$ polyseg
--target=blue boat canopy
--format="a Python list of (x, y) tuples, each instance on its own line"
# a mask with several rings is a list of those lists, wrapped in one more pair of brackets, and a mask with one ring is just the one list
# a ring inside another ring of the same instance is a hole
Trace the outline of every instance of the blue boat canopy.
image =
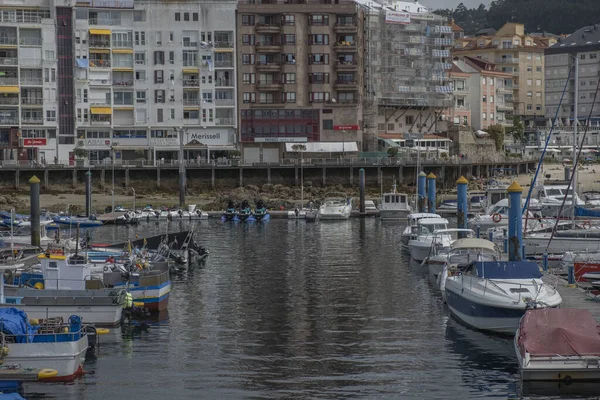
[(496, 262), (474, 262), (477, 273), (477, 276), (487, 279), (536, 279), (541, 278), (542, 275), (538, 266), (535, 262), (525, 261), (517, 261), (513, 262), (509, 261), (500, 261)]

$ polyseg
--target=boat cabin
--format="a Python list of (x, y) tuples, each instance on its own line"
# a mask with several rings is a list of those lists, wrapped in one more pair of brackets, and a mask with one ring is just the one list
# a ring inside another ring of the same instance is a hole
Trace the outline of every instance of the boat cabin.
[(409, 211), (410, 207), (408, 201), (408, 194), (403, 194), (392, 192), (394, 193), (385, 193), (382, 197), (380, 207), (381, 210), (392, 210)]
[(416, 235), (430, 235), (437, 231), (442, 230), (446, 230), (448, 226), (448, 220), (443, 218), (424, 218), (419, 220), (413, 232)]
[(61, 251), (48, 251), (37, 258), (40, 260), (42, 273), (44, 280), (44, 289), (86, 290), (86, 280), (90, 279), (92, 265), (87, 262), (87, 257), (80, 254), (66, 255)]

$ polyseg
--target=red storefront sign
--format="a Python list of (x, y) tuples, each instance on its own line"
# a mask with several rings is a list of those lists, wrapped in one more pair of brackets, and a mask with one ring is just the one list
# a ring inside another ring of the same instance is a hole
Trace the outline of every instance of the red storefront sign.
[(344, 130), (349, 131), (356, 131), (360, 129), (358, 125), (344, 125), (338, 126), (334, 125), (334, 130), (336, 131), (340, 131)]
[(23, 146), (45, 146), (47, 143), (47, 139), (43, 138), (25, 138), (27, 139), (23, 139)]

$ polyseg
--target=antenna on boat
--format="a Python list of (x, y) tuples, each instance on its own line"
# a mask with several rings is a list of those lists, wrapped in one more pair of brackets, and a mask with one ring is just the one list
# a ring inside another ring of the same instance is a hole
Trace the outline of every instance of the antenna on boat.
[(14, 217), (15, 209), (13, 208), (11, 208), (11, 214), (10, 229), (11, 239), (10, 244), (11, 252), (11, 256), (13, 259), (14, 260), (15, 259), (14, 250)]

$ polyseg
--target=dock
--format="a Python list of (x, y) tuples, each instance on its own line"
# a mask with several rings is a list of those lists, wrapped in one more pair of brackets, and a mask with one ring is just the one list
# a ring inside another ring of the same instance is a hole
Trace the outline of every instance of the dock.
[(596, 296), (583, 287), (569, 285), (567, 281), (562, 277), (558, 275), (547, 273), (545, 273), (543, 278), (544, 282), (552, 285), (556, 284), (558, 290), (563, 300), (561, 308), (575, 308), (588, 310), (596, 319), (600, 324), (600, 295)]

